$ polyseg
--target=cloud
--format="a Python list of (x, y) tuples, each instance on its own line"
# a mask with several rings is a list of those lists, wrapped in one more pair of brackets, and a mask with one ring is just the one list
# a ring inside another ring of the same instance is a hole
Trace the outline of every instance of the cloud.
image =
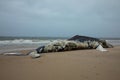
[[(118, 36), (120, 23), (120, 9), (119, 11), (120, 5), (119, 6), (120, 1), (118, 0), (0, 0), (0, 18), (1, 16), (0, 23), (1, 29), (4, 29), (1, 34), (6, 33), (7, 30), (6, 29), (10, 27), (12, 27), (12, 29), (16, 29), (18, 28), (22, 31), (25, 27), (25, 29), (30, 28), (28, 29), (40, 32), (36, 29), (40, 29), (46, 30), (46, 28), (51, 27), (50, 30), (51, 31), (56, 29), (60, 29), (60, 33), (64, 33), (67, 32), (66, 34), (78, 33), (81, 34), (83, 33), (88, 35), (93, 32), (93, 33), (97, 33), (94, 31), (100, 32), (104, 37), (104, 34), (110, 36), (110, 32), (114, 33), (116, 34), (113, 34)], [(110, 28), (110, 31), (107, 31), (103, 29), (106, 28)], [(43, 31), (41, 32), (45, 34)], [(102, 31), (103, 33), (103, 34), (101, 33)], [(64, 28), (67, 27), (66, 29)], [(117, 28), (119, 29), (114, 29)]]

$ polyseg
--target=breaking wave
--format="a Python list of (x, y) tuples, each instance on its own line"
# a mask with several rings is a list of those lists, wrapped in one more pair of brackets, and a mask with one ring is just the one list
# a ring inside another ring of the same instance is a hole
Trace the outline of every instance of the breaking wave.
[(48, 43), (52, 41), (53, 40), (30, 40), (20, 39), (16, 39), (14, 40), (4, 40), (0, 41), (0, 44), (33, 44), (44, 43)]

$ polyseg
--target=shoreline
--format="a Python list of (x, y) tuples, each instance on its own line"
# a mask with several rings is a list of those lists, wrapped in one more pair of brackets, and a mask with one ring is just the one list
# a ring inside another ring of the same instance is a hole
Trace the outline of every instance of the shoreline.
[(78, 80), (119, 80), (120, 78), (120, 56), (120, 46), (116, 46), (113, 48), (107, 48), (108, 51), (106, 52), (101, 52), (94, 49), (87, 50), (83, 50), (67, 51), (63, 52), (47, 53), (43, 53), (40, 58), (33, 59), (29, 56), (6, 56), (0, 55), (0, 80), (34, 80), (32, 79), (39, 80), (75, 80), (73, 79)]
[[(5, 53), (9, 53), (13, 52), (18, 53), (16, 52), (20, 53), (27, 54), (27, 53), (35, 50), (36, 49), (38, 48), (33, 47), (35, 48), (21, 48), (11, 49), (5, 50), (7, 51), (0, 50), (0, 55), (4, 54)], [(80, 50), (71, 50), (69, 51), (61, 51), (59, 52), (58, 53), (63, 52), (78, 51)], [(97, 50), (95, 49), (79, 49), (82, 50)], [(112, 48), (119, 47), (120, 47), (120, 45), (116, 45)], [(58, 52), (49, 52), (50, 53), (56, 53)], [(104, 48), (107, 49), (113, 49), (111, 48)], [(44, 54), (43, 52), (42, 54)], [(47, 54), (46, 52), (45, 54)]]
[[(17, 39), (16, 41), (16, 39), (12, 41), (7, 40), (0, 42), (0, 55), (2, 53), (16, 51), (25, 50), (36, 49), (41, 46), (48, 44), (50, 42), (52, 41), (50, 40), (45, 41), (47, 40), (44, 41), (43, 39), (41, 42), (41, 39), (39, 43), (39, 40), (32, 40), (31, 39), (29, 40), (30, 39), (27, 40), (22, 39), (24, 40), (21, 39)], [(110, 39), (106, 40), (106, 41), (114, 46), (120, 46), (120, 40), (117, 40), (113, 38), (113, 40), (108, 40)]]

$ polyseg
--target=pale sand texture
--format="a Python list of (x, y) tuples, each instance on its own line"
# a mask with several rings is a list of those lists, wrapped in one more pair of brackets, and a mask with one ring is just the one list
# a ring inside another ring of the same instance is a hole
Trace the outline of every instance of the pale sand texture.
[(106, 49), (109, 51), (107, 52), (100, 52), (96, 50), (81, 50), (64, 52), (60, 52), (43, 54), (42, 55), (40, 58), (34, 59), (33, 59), (29, 56), (4, 56), (0, 55), (0, 80), (120, 80), (120, 48), (118, 45), (118, 47)]

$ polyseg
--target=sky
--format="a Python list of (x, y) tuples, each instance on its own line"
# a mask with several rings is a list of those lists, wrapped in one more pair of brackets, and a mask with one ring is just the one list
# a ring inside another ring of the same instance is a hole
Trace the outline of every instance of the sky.
[(97, 37), (119, 37), (120, 39), (120, 0), (0, 0), (0, 36), (28, 36), (37, 37), (41, 36), (58, 37), (68, 37), (78, 34), (76, 35), (81, 35)]

